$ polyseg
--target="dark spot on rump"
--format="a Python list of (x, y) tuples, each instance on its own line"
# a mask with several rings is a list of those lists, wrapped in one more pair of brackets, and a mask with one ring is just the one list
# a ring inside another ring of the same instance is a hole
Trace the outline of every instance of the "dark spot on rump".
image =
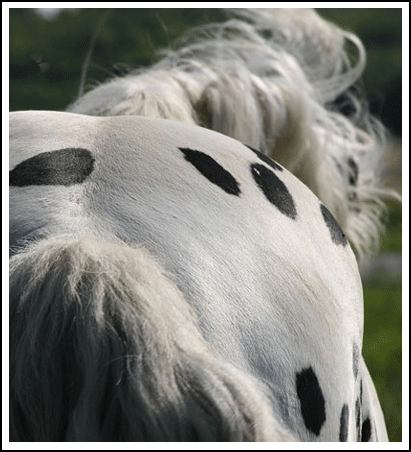
[(356, 186), (358, 179), (358, 175), (359, 171), (358, 170), (358, 166), (356, 162), (354, 161), (352, 157), (349, 157), (347, 161), (349, 168), (350, 171), (349, 176), (349, 184), (353, 186)]
[(360, 442), (361, 440), (361, 406), (360, 399), (358, 398), (356, 399), (355, 410), (356, 425), (357, 435), (357, 442)]
[(369, 418), (366, 418), (363, 423), (362, 425), (361, 434), (361, 442), (369, 442), (371, 438), (371, 422)]
[(300, 401), (302, 415), (306, 428), (318, 436), (326, 418), (325, 411), (325, 400), (317, 378), (311, 366), (296, 374), (296, 382), (297, 394)]
[(59, 185), (68, 186), (84, 182), (93, 170), (95, 160), (91, 152), (85, 149), (77, 148), (69, 148), (48, 152), (41, 153), (22, 162), (9, 172), (9, 185), (14, 186), (21, 187), (33, 185)]
[(358, 345), (357, 344), (353, 344), (353, 370), (354, 376), (356, 379), (358, 375), (359, 365), (360, 354)]
[(342, 409), (341, 411), (340, 420), (340, 424), (339, 441), (342, 442), (346, 442), (348, 439), (348, 435), (349, 415), (349, 409), (347, 404), (344, 404)]
[(205, 177), (211, 182), (222, 188), (226, 192), (238, 196), (241, 192), (239, 185), (235, 178), (226, 170), (212, 158), (208, 155), (200, 151), (194, 150), (187, 148), (178, 148), (183, 152), (185, 159), (189, 162)]
[(264, 154), (248, 145), (245, 145), (247, 148), (251, 150), (254, 154), (258, 156), (260, 160), (272, 167), (274, 170), (283, 171), (283, 167), (282, 167), (270, 158)]
[(270, 170), (266, 166), (259, 164), (251, 164), (251, 172), (254, 179), (257, 184), (263, 192), (269, 202), (278, 208), (280, 212), (292, 219), (296, 218), (297, 214), (294, 202), (292, 197), (284, 183)]
[(330, 232), (332, 241), (337, 245), (341, 245), (346, 246), (347, 244), (347, 240), (345, 236), (337, 222), (333, 216), (325, 206), (321, 203), (321, 212), (323, 216), (325, 222)]

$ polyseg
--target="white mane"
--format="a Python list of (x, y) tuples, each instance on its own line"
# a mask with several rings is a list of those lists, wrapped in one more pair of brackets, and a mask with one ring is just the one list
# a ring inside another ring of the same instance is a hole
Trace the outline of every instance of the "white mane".
[[(382, 188), (379, 178), (380, 162), (386, 148), (384, 127), (375, 119), (370, 116), (363, 101), (352, 88), (363, 72), (365, 64), (365, 51), (361, 42), (357, 37), (324, 20), (314, 10), (296, 9), (227, 10), (227, 15), (237, 17), (226, 22), (206, 25), (193, 29), (170, 49), (164, 51), (161, 59), (153, 66), (110, 80), (82, 96), (69, 107), (67, 111), (100, 116), (134, 115), (170, 119), (203, 126), (230, 136), (255, 148), (282, 164), (300, 179), (320, 198), (333, 214), (346, 234), (360, 258), (376, 250), (379, 236), (383, 228), (381, 218), (385, 208), (382, 198), (397, 195)], [(350, 112), (348, 116), (343, 115), (339, 110), (339, 103)]]

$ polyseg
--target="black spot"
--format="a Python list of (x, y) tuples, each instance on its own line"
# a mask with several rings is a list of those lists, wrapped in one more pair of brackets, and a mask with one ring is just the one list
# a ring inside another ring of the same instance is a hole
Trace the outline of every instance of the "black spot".
[(241, 192), (239, 185), (235, 178), (226, 170), (212, 158), (205, 153), (187, 148), (178, 148), (183, 152), (185, 159), (191, 163), (197, 170), (211, 182), (222, 188), (226, 192), (238, 196)]
[(358, 398), (356, 399), (355, 410), (356, 423), (357, 437), (357, 442), (360, 442), (361, 440), (361, 406), (360, 399)]
[(359, 362), (360, 354), (358, 345), (354, 343), (353, 346), (353, 371), (355, 379), (357, 378), (358, 374), (359, 366)]
[(347, 161), (350, 170), (349, 179), (349, 184), (353, 186), (355, 186), (357, 185), (358, 177), (358, 166), (354, 160), (350, 157), (349, 157)]
[(68, 186), (84, 182), (93, 170), (95, 160), (91, 152), (85, 149), (77, 148), (68, 148), (49, 152), (41, 153), (18, 164), (14, 169), (9, 172), (9, 185), (14, 186), (21, 187), (33, 185), (59, 185)]
[(349, 408), (347, 404), (344, 404), (341, 412), (340, 419), (340, 424), (339, 441), (342, 442), (347, 442), (348, 438), (349, 415)]
[(369, 442), (371, 438), (371, 422), (369, 418), (368, 418), (366, 419), (365, 419), (362, 425), (361, 436), (361, 442)]
[(326, 418), (325, 411), (325, 401), (317, 378), (311, 366), (296, 374), (296, 385), (298, 398), (300, 399), (301, 409), (302, 414), (306, 428), (318, 436)]
[(345, 236), (337, 222), (333, 216), (325, 206), (322, 204), (320, 204), (321, 210), (325, 222), (330, 231), (332, 240), (336, 245), (340, 245), (347, 246), (347, 240)]
[(274, 161), (264, 154), (248, 145), (245, 145), (246, 147), (256, 154), (259, 158), (261, 160), (265, 163), (272, 167), (274, 170), (283, 171), (283, 167), (282, 167)]
[(280, 212), (289, 217), (295, 220), (297, 214), (294, 202), (292, 197), (284, 183), (270, 170), (266, 166), (259, 164), (251, 164), (251, 172), (255, 181), (269, 201), (280, 210)]

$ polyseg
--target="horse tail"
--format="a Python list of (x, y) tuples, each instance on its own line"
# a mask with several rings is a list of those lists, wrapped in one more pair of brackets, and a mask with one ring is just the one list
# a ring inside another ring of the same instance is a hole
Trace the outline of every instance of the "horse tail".
[(40, 240), (10, 258), (10, 440), (15, 441), (285, 441), (293, 439), (275, 420), (267, 400), (256, 382), (219, 358), (204, 341), (197, 327), (194, 313), (175, 284), (145, 249), (120, 243), (101, 243), (91, 238), (76, 238), (59, 237)]

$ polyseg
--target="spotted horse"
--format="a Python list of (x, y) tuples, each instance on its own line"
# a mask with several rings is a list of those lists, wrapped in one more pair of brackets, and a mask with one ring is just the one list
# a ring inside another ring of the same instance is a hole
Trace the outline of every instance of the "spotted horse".
[(282, 166), (251, 147), (217, 132), (174, 121), (133, 116), (95, 117), (63, 112), (30, 111), (10, 113), (10, 438), (14, 441), (388, 441), (384, 421), (372, 380), (361, 355), (363, 331), (363, 295), (356, 260), (343, 232), (328, 209), (306, 186)]

